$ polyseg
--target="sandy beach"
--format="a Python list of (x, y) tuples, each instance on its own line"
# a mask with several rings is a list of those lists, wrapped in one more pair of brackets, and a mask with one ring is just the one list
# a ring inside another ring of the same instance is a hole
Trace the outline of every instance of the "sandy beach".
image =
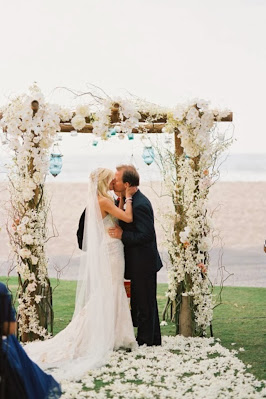
[[(216, 239), (211, 254), (210, 276), (213, 283), (219, 284), (222, 271), (224, 278), (228, 277), (224, 284), (234, 286), (257, 286), (266, 287), (266, 255), (263, 251), (263, 245), (266, 238), (266, 182), (219, 182), (211, 188), (209, 199), (209, 209), (213, 214), (213, 225), (216, 233), (221, 239)], [(76, 233), (79, 217), (86, 205), (86, 195), (87, 187), (86, 183), (58, 183), (47, 183), (47, 191), (51, 199), (51, 215), (48, 227), (51, 235), (53, 235), (52, 220), (56, 237), (50, 239), (47, 244), (47, 254), (49, 258), (49, 276), (59, 276), (63, 279), (75, 279), (79, 262), (79, 256), (80, 252), (77, 246)], [(143, 193), (148, 196), (153, 205), (156, 219), (156, 229), (159, 249), (165, 265), (158, 277), (158, 282), (167, 282), (167, 273), (166, 269), (168, 261), (167, 254), (163, 244), (164, 236), (161, 224), (162, 218), (161, 213), (166, 210), (170, 202), (169, 198), (161, 195), (163, 191), (160, 182), (143, 183), (140, 188)], [(5, 208), (8, 204), (9, 198), (5, 183), (0, 183), (0, 203), (1, 207), (0, 218), (0, 275), (6, 275), (8, 270), (8, 261), (9, 251), (7, 234), (5, 230), (6, 216)]]

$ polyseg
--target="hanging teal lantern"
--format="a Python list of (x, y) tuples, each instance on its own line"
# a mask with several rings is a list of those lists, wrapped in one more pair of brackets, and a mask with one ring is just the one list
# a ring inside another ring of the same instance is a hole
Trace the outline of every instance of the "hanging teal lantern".
[(110, 131), (111, 136), (115, 136), (117, 132), (118, 131), (114, 128), (113, 127)]
[(147, 165), (149, 165), (154, 161), (155, 155), (154, 150), (152, 146), (145, 146), (143, 150), (143, 152), (142, 157), (144, 161)]
[(134, 134), (131, 132), (127, 134), (128, 138), (128, 140), (133, 140), (134, 138)]
[(50, 157), (50, 165), (49, 170), (51, 174), (55, 177), (61, 172), (62, 166), (62, 154), (52, 153)]
[(96, 139), (94, 139), (92, 143), (92, 146), (96, 147), (98, 144), (98, 140)]
[(58, 143), (55, 143), (53, 146), (52, 152), (50, 156), (50, 163), (49, 170), (51, 174), (55, 177), (61, 172), (62, 166), (62, 155)]

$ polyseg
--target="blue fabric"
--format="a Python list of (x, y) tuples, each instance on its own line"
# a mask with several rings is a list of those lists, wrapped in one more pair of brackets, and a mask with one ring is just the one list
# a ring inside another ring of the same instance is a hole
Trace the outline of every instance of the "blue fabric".
[(21, 345), (20, 345), (15, 336), (11, 335), (2, 341), (3, 351), (6, 356), (11, 372), (16, 378), (19, 378), (24, 386), (28, 399), (56, 399), (60, 397), (62, 393), (60, 385), (56, 382), (52, 376), (45, 373), (33, 362), (29, 358)]
[(4, 284), (0, 282), (0, 310), (1, 308), (0, 317), (0, 323), (7, 322), (12, 322), (16, 320), (16, 316), (15, 311), (12, 305), (11, 298), (11, 296), (7, 288)]

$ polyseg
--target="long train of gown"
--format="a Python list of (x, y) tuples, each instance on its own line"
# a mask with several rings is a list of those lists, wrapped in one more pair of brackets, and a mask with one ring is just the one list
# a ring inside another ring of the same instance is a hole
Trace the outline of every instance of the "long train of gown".
[[(72, 320), (65, 329), (52, 338), (45, 341), (37, 341), (27, 344), (24, 348), (30, 358), (42, 368), (51, 372), (54, 377), (60, 380), (65, 379), (75, 379), (80, 378), (87, 370), (100, 367), (107, 363), (110, 352), (120, 347), (133, 348), (137, 347), (127, 298), (124, 286), (124, 256), (123, 245), (121, 240), (110, 238), (107, 232), (114, 224), (113, 218), (108, 214), (103, 220), (105, 232), (105, 241), (107, 245), (112, 277), (111, 280), (113, 296), (114, 312), (114, 331), (106, 331), (104, 318), (108, 316), (106, 308), (108, 304), (104, 295), (101, 297), (93, 292), (89, 296), (87, 303)], [(94, 284), (102, 284), (99, 280)]]

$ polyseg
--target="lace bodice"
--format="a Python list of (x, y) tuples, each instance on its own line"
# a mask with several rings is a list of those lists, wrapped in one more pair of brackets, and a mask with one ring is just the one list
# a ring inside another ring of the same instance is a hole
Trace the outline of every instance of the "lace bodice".
[(115, 223), (118, 223), (118, 220), (116, 218), (109, 214), (107, 214), (103, 219), (103, 223), (105, 227), (105, 228), (109, 229), (108, 228), (114, 227)]
[(108, 247), (110, 244), (115, 245), (119, 245), (116, 243), (120, 242), (119, 246), (120, 245), (122, 245), (122, 244), (121, 240), (115, 238), (111, 238), (108, 233), (109, 228), (110, 228), (114, 227), (117, 222), (118, 224), (118, 220), (111, 215), (109, 214), (104, 218), (103, 219), (104, 229), (106, 234), (105, 236)]

